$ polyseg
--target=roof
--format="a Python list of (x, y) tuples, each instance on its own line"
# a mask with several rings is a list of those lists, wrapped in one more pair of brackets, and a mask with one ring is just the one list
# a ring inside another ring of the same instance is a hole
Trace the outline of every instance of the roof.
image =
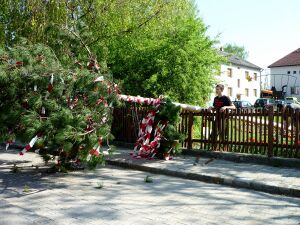
[(219, 51), (221, 55), (227, 58), (228, 62), (234, 65), (235, 65), (239, 66), (253, 69), (257, 70), (261, 70), (262, 69), (258, 66), (246, 60), (242, 59), (237, 56), (223, 51)]
[(290, 53), (284, 57), (280, 59), (272, 64), (268, 66), (269, 68), (278, 67), (292, 66), (296, 66), (300, 65), (300, 48), (298, 48), (298, 49)]

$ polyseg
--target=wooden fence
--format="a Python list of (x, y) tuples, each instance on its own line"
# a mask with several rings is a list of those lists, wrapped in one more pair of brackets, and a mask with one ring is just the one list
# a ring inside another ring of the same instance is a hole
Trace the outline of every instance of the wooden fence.
[(145, 116), (149, 109), (148, 107), (143, 107), (131, 106), (133, 107), (129, 107), (115, 108), (113, 114), (112, 130), (112, 134), (114, 135), (116, 141), (127, 143), (135, 143), (138, 137), (138, 132), (139, 124), (144, 116)]
[[(181, 112), (181, 121), (177, 129), (187, 137), (182, 144), (183, 148), (194, 149), (199, 149), (224, 151), (265, 155), (270, 157), (275, 156), (294, 158), (300, 158), (300, 140), (299, 136), (300, 130), (300, 113), (299, 109), (294, 110), (274, 111), (273, 108), (263, 109), (229, 110), (222, 113), (209, 112), (206, 108), (198, 112), (184, 111)], [(117, 141), (134, 143), (137, 137), (138, 127), (139, 122), (147, 112), (147, 108), (141, 108), (134, 107), (130, 108), (114, 109), (113, 133)]]

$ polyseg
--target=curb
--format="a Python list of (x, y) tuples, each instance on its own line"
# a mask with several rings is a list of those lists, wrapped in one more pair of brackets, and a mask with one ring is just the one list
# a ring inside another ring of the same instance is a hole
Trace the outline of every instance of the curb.
[(195, 150), (183, 149), (182, 152), (183, 155), (197, 156), (201, 156), (211, 158), (219, 159), (240, 163), (250, 163), (259, 164), (277, 167), (285, 167), (296, 168), (300, 168), (300, 159), (290, 158), (270, 157), (259, 155), (248, 154), (244, 153), (220, 152), (216, 152), (204, 150)]
[(149, 167), (142, 165), (133, 164), (131, 163), (122, 161), (107, 159), (106, 162), (109, 165), (116, 166), (128, 169), (137, 170), (143, 171), (151, 173), (164, 175), (181, 178), (191, 180), (195, 180), (204, 182), (208, 183), (219, 184), (232, 187), (239, 188), (244, 188), (252, 190), (259, 191), (272, 194), (283, 195), (287, 196), (300, 198), (300, 189), (298, 189), (269, 185), (254, 181), (248, 181), (236, 178), (234, 179), (229, 178), (225, 178), (201, 174), (192, 173), (188, 173), (157, 168)]
[[(182, 148), (182, 155), (197, 156), (203, 156), (203, 157), (219, 159), (240, 163), (252, 163), (271, 166), (276, 167), (300, 168), (300, 159), (296, 158), (289, 158), (273, 157), (269, 157), (262, 155), (258, 155), (245, 153), (231, 152), (220, 152), (210, 151), (202, 149), (195, 149), (191, 150), (191, 149)], [(113, 141), (113, 144), (120, 147), (128, 148), (133, 149), (134, 145), (134, 143), (128, 143), (120, 141)]]

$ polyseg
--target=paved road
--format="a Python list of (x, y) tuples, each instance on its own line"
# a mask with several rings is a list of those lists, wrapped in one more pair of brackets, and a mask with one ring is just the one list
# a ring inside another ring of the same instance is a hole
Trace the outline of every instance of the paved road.
[(166, 161), (160, 160), (133, 159), (129, 154), (129, 149), (122, 149), (118, 148), (112, 158), (118, 161), (132, 163), (130, 164), (143, 165), (149, 167), (164, 169), (181, 172), (188, 173), (203, 174), (221, 178), (238, 179), (246, 181), (253, 181), (262, 183), (268, 185), (278, 186), (288, 188), (292, 188), (300, 190), (300, 168), (295, 168), (275, 167), (251, 163), (240, 163), (217, 159), (212, 160), (208, 158), (200, 157), (199, 162), (195, 165), (195, 157), (189, 156), (181, 156), (177, 157), (173, 160)]
[[(205, 183), (158, 175), (152, 175), (153, 183), (144, 183), (147, 173), (110, 167), (102, 167), (93, 172), (87, 171), (64, 174), (47, 175), (26, 166), (20, 173), (12, 173), (10, 169), (13, 162), (23, 166), (40, 165), (41, 161), (36, 154), (30, 153), (21, 158), (12, 151), (5, 152), (0, 151), (0, 225), (45, 224), (123, 224), (206, 224), (273, 224), (296, 224), (300, 224), (300, 199), (281, 196)], [(95, 188), (104, 185), (101, 189)]]

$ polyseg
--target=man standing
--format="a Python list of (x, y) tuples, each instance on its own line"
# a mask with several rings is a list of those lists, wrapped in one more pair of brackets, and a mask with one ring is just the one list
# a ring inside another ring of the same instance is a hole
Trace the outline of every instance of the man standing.
[[(215, 89), (216, 93), (217, 96), (214, 98), (213, 107), (210, 107), (209, 110), (210, 112), (212, 110), (216, 112), (216, 115), (214, 121), (213, 119), (212, 128), (211, 139), (213, 147), (213, 150), (219, 150), (218, 143), (217, 145), (218, 136), (220, 141), (222, 141), (227, 140), (228, 130), (227, 121), (223, 113), (226, 109), (235, 109), (235, 107), (231, 101), (227, 96), (223, 95), (224, 85), (220, 84), (218, 84)], [(227, 146), (224, 145), (224, 150), (227, 150)]]
[(222, 112), (226, 110), (227, 109), (235, 109), (235, 107), (231, 101), (230, 98), (224, 95), (223, 96), (224, 85), (220, 84), (217, 84), (215, 90), (217, 96), (214, 98), (213, 107), (210, 107), (211, 110), (216, 110), (214, 111)]

